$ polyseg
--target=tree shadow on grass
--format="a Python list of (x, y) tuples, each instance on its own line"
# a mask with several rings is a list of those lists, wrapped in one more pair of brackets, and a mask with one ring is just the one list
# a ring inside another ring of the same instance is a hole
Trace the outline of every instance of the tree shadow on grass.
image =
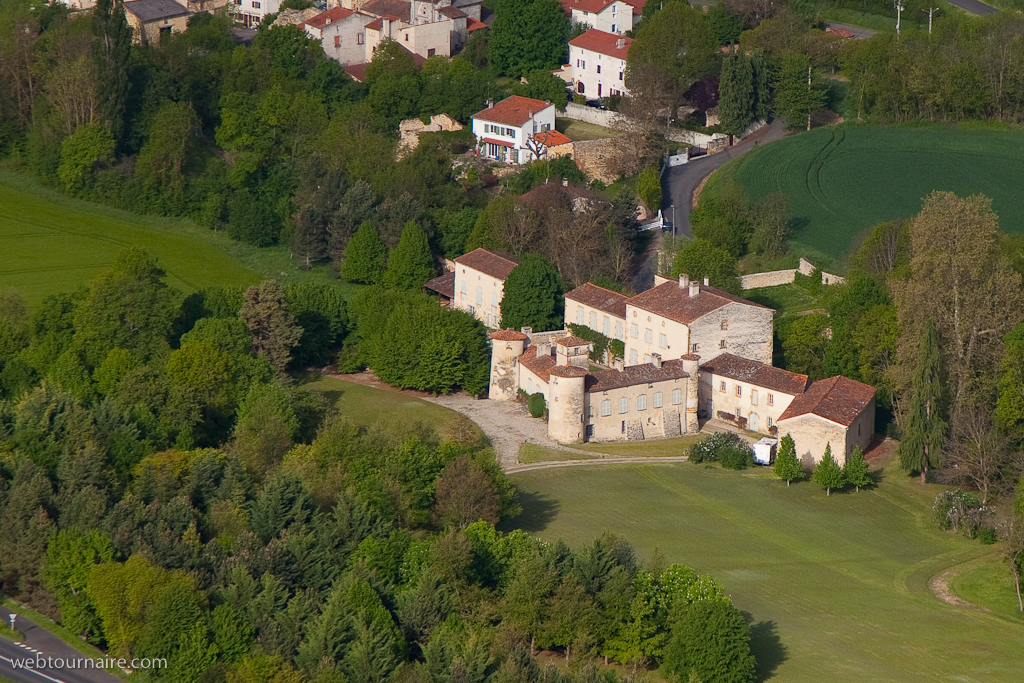
[(560, 504), (557, 500), (536, 492), (525, 491), (520, 489), (517, 493), (517, 502), (522, 508), (522, 513), (510, 520), (505, 520), (499, 526), (500, 531), (508, 531), (518, 528), (530, 533), (544, 531), (557, 514), (560, 508)]
[(772, 621), (764, 621), (753, 623), (753, 617), (749, 613), (743, 612), (744, 618), (748, 622), (751, 636), (750, 645), (752, 653), (756, 659), (755, 682), (760, 683), (773, 678), (779, 665), (788, 659), (788, 649), (782, 642), (777, 632), (777, 625)]

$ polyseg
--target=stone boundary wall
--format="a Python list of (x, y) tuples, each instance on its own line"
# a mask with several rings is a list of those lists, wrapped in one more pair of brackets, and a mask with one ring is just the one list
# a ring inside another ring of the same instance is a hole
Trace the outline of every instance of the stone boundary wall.
[[(745, 290), (761, 288), (793, 283), (797, 272), (808, 277), (814, 270), (816, 266), (801, 256), (798, 268), (757, 273), (741, 276), (741, 289)], [(845, 283), (845, 277), (821, 271), (822, 284), (828, 285)]]
[(619, 116), (614, 112), (578, 104), (572, 102), (568, 102), (564, 110), (560, 110), (556, 109), (556, 116), (562, 118), (567, 118), (606, 127), (612, 128)]
[(617, 157), (617, 152), (613, 138), (586, 141), (573, 141), (572, 146), (572, 156), (580, 170), (590, 179), (599, 179), (607, 185), (616, 181), (619, 177)]

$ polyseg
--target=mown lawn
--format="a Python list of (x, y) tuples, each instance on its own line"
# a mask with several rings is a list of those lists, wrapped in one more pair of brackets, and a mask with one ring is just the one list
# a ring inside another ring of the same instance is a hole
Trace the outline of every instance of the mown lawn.
[(898, 126), (847, 125), (824, 127), (770, 143), (723, 166), (711, 178), (703, 193), (713, 193), (730, 178), (741, 184), (753, 202), (772, 192), (788, 194), (795, 219), (790, 251), (806, 257), (820, 267), (830, 267), (829, 258), (841, 263), (871, 228), (881, 222), (911, 217), (920, 211), (922, 198), (934, 190), (952, 191), (963, 196), (981, 192), (991, 198), (1003, 230), (1024, 235), (1024, 194), (1020, 193), (1019, 181), (1024, 175), (1024, 132), (987, 128), (956, 128), (936, 125)]
[(819, 309), (818, 299), (806, 290), (794, 284), (777, 286), (743, 291), (743, 297), (776, 310), (775, 319), (790, 318)]
[(617, 131), (595, 124), (564, 118), (558, 118), (556, 121), (556, 129), (575, 141), (579, 141), (601, 139), (616, 137), (620, 135)]
[(656, 439), (628, 442), (589, 443), (573, 446), (577, 448), (615, 456), (638, 457), (652, 457), (681, 456), (686, 454), (685, 450), (705, 436), (701, 434), (665, 439)]
[(588, 460), (599, 456), (589, 456), (584, 454), (547, 447), (534, 444), (521, 444), (518, 457), (519, 462), (523, 464), (531, 463), (561, 461), (580, 460)]
[(574, 545), (588, 542), (606, 530), (625, 535), (644, 557), (658, 547), (670, 562), (681, 562), (718, 577), (739, 608), (750, 615), (760, 678), (774, 683), (842, 681), (911, 682), (915, 681), (1016, 682), (1021, 681), (1024, 625), (997, 614), (955, 608), (937, 599), (928, 588), (929, 578), (946, 567), (992, 553), (991, 547), (934, 529), (929, 508), (936, 491), (888, 470), (876, 490), (827, 496), (808, 482), (787, 487), (762, 468), (738, 472), (681, 463), (568, 468), (512, 474), (528, 505), (516, 524), (546, 540), (561, 538)]
[(334, 404), (342, 415), (346, 416), (358, 425), (369, 427), (385, 421), (389, 431), (400, 433), (420, 425), (433, 429), (443, 439), (457, 422), (464, 423), (479, 437), (483, 434), (476, 425), (449, 409), (397, 391), (377, 388), (345, 381), (330, 377), (307, 376), (302, 383), (304, 387), (323, 392)]
[(112, 264), (117, 253), (128, 246), (142, 245), (158, 257), (169, 284), (185, 292), (213, 286), (248, 286), (270, 277), (286, 283), (308, 281), (329, 282), (349, 295), (359, 287), (334, 278), (325, 265), (306, 272), (285, 246), (260, 249), (236, 242), (222, 233), (202, 228), (187, 220), (144, 216), (66, 197), (23, 175), (0, 171), (0, 290), (18, 292), (32, 309), (47, 295), (74, 290), (89, 282)]
[(1007, 616), (1019, 621), (1024, 629), (1024, 613), (1020, 612), (1010, 566), (1002, 557), (1001, 546), (991, 546), (994, 555), (986, 562), (957, 573), (950, 584), (955, 593), (967, 601)]

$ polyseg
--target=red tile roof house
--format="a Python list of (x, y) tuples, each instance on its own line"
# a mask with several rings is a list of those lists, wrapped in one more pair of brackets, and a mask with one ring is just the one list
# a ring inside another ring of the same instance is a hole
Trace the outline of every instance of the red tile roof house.
[(518, 96), (512, 96), (495, 104), (489, 103), (488, 107), (472, 116), (472, 131), (477, 140), (477, 152), (480, 156), (512, 164), (527, 163), (536, 159), (537, 155), (531, 149), (532, 144), (536, 150), (536, 144), (533, 140), (534, 135), (555, 130), (555, 106), (549, 102)]
[(563, 7), (573, 23), (582, 23), (599, 30), (615, 34), (620, 34), (632, 30), (640, 20), (646, 0), (633, 0), (629, 3), (622, 0), (561, 0)]
[(591, 99), (598, 99), (612, 95), (621, 95), (625, 93), (624, 76), (629, 49), (632, 39), (595, 29), (591, 29), (569, 42), (569, 63), (556, 73), (570, 84), (575, 92)]

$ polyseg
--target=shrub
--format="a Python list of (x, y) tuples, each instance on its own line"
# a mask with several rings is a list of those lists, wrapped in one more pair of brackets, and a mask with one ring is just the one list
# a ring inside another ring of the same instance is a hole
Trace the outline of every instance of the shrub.
[(990, 526), (983, 526), (978, 532), (976, 536), (980, 543), (984, 545), (990, 545), (996, 543), (998, 539), (995, 529)]
[(528, 409), (532, 417), (539, 418), (545, 414), (546, 410), (546, 403), (544, 395), (539, 392), (530, 395), (528, 402)]
[(937, 525), (941, 530), (959, 532), (970, 538), (979, 537), (986, 527), (984, 523), (985, 518), (991, 514), (991, 510), (983, 506), (977, 495), (960, 489), (940, 493), (935, 499), (933, 506), (934, 517)]
[(638, 177), (637, 182), (637, 192), (642, 200), (651, 213), (656, 212), (661, 208), (662, 193), (659, 169), (653, 165), (645, 168)]
[(689, 453), (690, 460), (695, 463), (708, 462), (719, 462), (725, 467), (732, 469), (743, 469), (754, 465), (753, 454), (752, 450), (742, 438), (733, 433), (722, 432), (709, 435), (690, 448)]

